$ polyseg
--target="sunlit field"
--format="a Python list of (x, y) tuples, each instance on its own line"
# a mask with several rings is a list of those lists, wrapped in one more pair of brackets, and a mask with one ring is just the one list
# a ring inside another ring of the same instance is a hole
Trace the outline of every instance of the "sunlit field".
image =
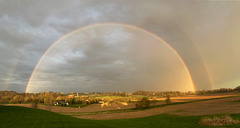
[[(0, 127), (26, 128), (31, 127), (51, 128), (56, 127), (68, 128), (73, 127), (109, 127), (120, 128), (124, 127), (128, 128), (151, 127), (198, 127), (218, 127), (222, 126), (227, 127), (236, 127), (240, 126), (239, 122), (240, 116), (240, 101), (239, 88), (234, 89), (227, 89), (203, 91), (199, 91), (194, 95), (186, 93), (177, 93), (182, 96), (178, 96), (173, 92), (171, 92), (172, 97), (165, 97), (158, 96), (154, 98), (149, 95), (153, 92), (144, 91), (144, 94), (140, 95), (136, 95), (128, 96), (127, 94), (117, 93), (89, 94), (79, 95), (72, 97), (74, 94), (69, 95), (65, 94), (62, 94), (61, 98), (68, 96), (72, 96), (67, 98), (70, 104), (65, 106), (50, 104), (48, 99), (56, 93), (46, 93), (30, 94), (26, 95), (12, 92), (1, 92), (5, 94), (5, 98), (12, 96), (11, 104), (4, 102), (4, 99), (1, 100), (2, 104), (0, 104), (0, 114), (1, 120)], [(32, 102), (27, 98), (33, 95), (39, 99), (36, 105), (36, 99)], [(21, 102), (21, 95), (25, 95), (25, 99), (28, 99), (28, 104), (23, 98)], [(160, 95), (167, 92), (157, 92), (153, 95), (159, 94)], [(123, 101), (119, 102), (119, 98), (123, 100), (130, 98), (131, 100)], [(95, 100), (99, 98), (102, 100), (96, 102), (90, 102)], [(111, 96), (110, 94), (114, 95), (118, 94), (123, 96)], [(40, 96), (45, 97), (42, 102)], [(87, 103), (81, 101), (82, 100), (88, 101)], [(79, 105), (78, 97), (81, 102)], [(137, 92), (133, 94), (138, 94), (141, 92)], [(142, 101), (146, 98), (146, 102)], [(139, 100), (134, 101), (135, 98)], [(145, 106), (147, 102), (149, 105)]]
[[(200, 127), (211, 127), (209, 126), (204, 126), (198, 125), (199, 120), (203, 117), (212, 117), (210, 116), (180, 116), (164, 114), (147, 117), (142, 118), (128, 119), (106, 120), (92, 120), (80, 119), (73, 117), (43, 110), (29, 108), (10, 106), (0, 106), (0, 117), (1, 121), (0, 126), (2, 128), (43, 128), (68, 128), (77, 127), (94, 128), (98, 127), (113, 128), (124, 128), (122, 127), (131, 128), (141, 128), (164, 127), (177, 127), (187, 128)], [(240, 119), (240, 114), (232, 114), (233, 119)], [(224, 127), (239, 127), (240, 125), (238, 124), (236, 125), (230, 125)]]

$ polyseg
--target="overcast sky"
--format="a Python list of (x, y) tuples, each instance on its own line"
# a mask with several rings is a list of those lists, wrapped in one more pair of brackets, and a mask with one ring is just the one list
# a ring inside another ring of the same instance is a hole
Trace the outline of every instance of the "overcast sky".
[[(50, 46), (61, 37), (76, 29), (95, 24), (108, 22), (132, 25), (153, 33), (163, 39), (177, 51), (183, 60), (189, 70), (196, 89), (227, 88), (231, 88), (240, 85), (240, 15), (240, 1), (213, 1), (209, 0), (183, 1), (173, 0), (169, 1), (151, 0), (146, 1), (134, 0), (90, 0), (86, 1), (72, 0), (43, 0), (39, 1), (25, 0), (0, 0), (0, 90), (12, 90), (20, 92), (24, 92), (34, 68), (39, 60)], [(29, 90), (30, 92), (49, 91), (59, 91), (63, 92), (76, 91), (123, 91), (150, 90), (154, 91), (169, 90), (191, 90), (190, 82), (185, 67), (171, 49), (155, 38), (148, 33), (121, 25), (103, 25), (105, 26), (92, 27), (68, 37), (61, 41), (54, 47), (49, 52), (44, 58), (34, 76)]]

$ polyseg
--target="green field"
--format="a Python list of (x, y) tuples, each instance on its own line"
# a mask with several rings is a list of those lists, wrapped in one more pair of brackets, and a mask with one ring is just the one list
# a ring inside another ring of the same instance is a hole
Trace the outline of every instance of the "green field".
[[(131, 119), (104, 120), (90, 120), (80, 119), (69, 116), (43, 110), (28, 108), (12, 106), (0, 106), (0, 128), (78, 128), (76, 127), (83, 128), (126, 128), (165, 128), (167, 127), (172, 128), (177, 127), (175, 128), (183, 127), (181, 128), (211, 127), (209, 126), (204, 126), (198, 125), (199, 120), (203, 117), (195, 116), (176, 116), (165, 114), (157, 115), (148, 117)], [(240, 114), (232, 114), (233, 119), (240, 119)], [(232, 128), (240, 127), (240, 123), (236, 125), (230, 125), (224, 127), (234, 127)]]

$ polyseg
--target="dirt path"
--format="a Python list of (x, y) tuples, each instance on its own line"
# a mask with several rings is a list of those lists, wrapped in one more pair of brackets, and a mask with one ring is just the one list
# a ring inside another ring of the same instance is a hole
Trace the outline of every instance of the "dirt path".
[(89, 119), (101, 120), (104, 119), (123, 119), (134, 118), (150, 116), (160, 114), (167, 113), (172, 114), (189, 116), (206, 115), (212, 114), (227, 113), (240, 113), (240, 102), (231, 102), (233, 101), (240, 100), (240, 97), (235, 97), (233, 98), (220, 99), (205, 101), (197, 102), (184, 104), (174, 105), (172, 105), (160, 108), (151, 109), (143, 111), (129, 112), (125, 113), (121, 113), (101, 114), (92, 115), (74, 116), (78, 118)]

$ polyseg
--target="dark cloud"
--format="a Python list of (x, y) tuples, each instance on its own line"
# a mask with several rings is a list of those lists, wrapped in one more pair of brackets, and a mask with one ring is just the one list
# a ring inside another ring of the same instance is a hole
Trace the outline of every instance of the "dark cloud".
[[(190, 71), (197, 89), (210, 88), (211, 81), (209, 77), (213, 79), (213, 83), (216, 88), (221, 87), (233, 87), (239, 84), (239, 69), (240, 61), (236, 58), (240, 58), (239, 51), (239, 27), (240, 19), (238, 15), (240, 2), (236, 1), (227, 2), (223, 1), (160, 1), (155, 0), (145, 1), (134, 0), (130, 1), (114, 1), (110, 0), (98, 1), (93, 0), (87, 1), (67, 1), (63, 0), (41, 1), (21, 0), (17, 1), (9, 0), (8, 1), (0, 0), (0, 72), (1, 84), (0, 89), (10, 89), (20, 91), (24, 91), (30, 75), (38, 61), (50, 45), (62, 36), (78, 28), (96, 23), (111, 22), (124, 23), (140, 27), (153, 33), (164, 39), (178, 52), (185, 62)], [(65, 69), (58, 68), (57, 66), (51, 70), (57, 69), (63, 71), (52, 75), (72, 75), (64, 72), (70, 71), (74, 72), (76, 69), (81, 70), (74, 64), (88, 65), (92, 62), (97, 62), (100, 64), (106, 62), (111, 62), (114, 57), (107, 52), (103, 59), (93, 58), (80, 63), (74, 59), (84, 55), (77, 49), (81, 46), (77, 45), (72, 47), (64, 46), (72, 55), (56, 56), (49, 60), (49, 64), (69, 67)], [(85, 56), (94, 56), (98, 51), (95, 52), (90, 49), (99, 50), (113, 48), (109, 45), (101, 45), (105, 42), (95, 39), (100, 43), (86, 47)], [(99, 72), (104, 72), (115, 80), (119, 78), (119, 73), (106, 70), (99, 70)], [(73, 76), (68, 80), (67, 84), (72, 84), (72, 89), (75, 86), (71, 80), (79, 78)], [(102, 79), (98, 72), (89, 71), (89, 74), (96, 74), (93, 76)], [(122, 49), (120, 47), (108, 52), (117, 52), (122, 53)], [(86, 82), (94, 84), (93, 79), (86, 79)], [(104, 85), (107, 89), (109, 85)], [(120, 61), (115, 63), (124, 63)], [(82, 77), (83, 73), (78, 75)], [(59, 51), (63, 50), (59, 47)], [(110, 83), (114, 80), (108, 82)]]
[[(148, 33), (119, 25), (115, 25), (103, 25), (78, 32), (58, 42), (46, 55), (39, 65), (39, 66), (33, 76), (33, 81), (30, 85), (29, 91), (46, 91), (46, 89), (54, 90), (65, 90), (66, 86), (70, 86), (69, 91), (72, 87), (86, 91), (96, 90), (97, 91), (110, 91), (113, 89), (117, 91), (136, 91), (136, 88), (148, 90), (160, 89), (161, 90), (191, 90), (191, 85), (184, 66), (171, 49)], [(76, 51), (82, 54), (75, 55)], [(42, 85), (43, 79), (47, 82)]]

